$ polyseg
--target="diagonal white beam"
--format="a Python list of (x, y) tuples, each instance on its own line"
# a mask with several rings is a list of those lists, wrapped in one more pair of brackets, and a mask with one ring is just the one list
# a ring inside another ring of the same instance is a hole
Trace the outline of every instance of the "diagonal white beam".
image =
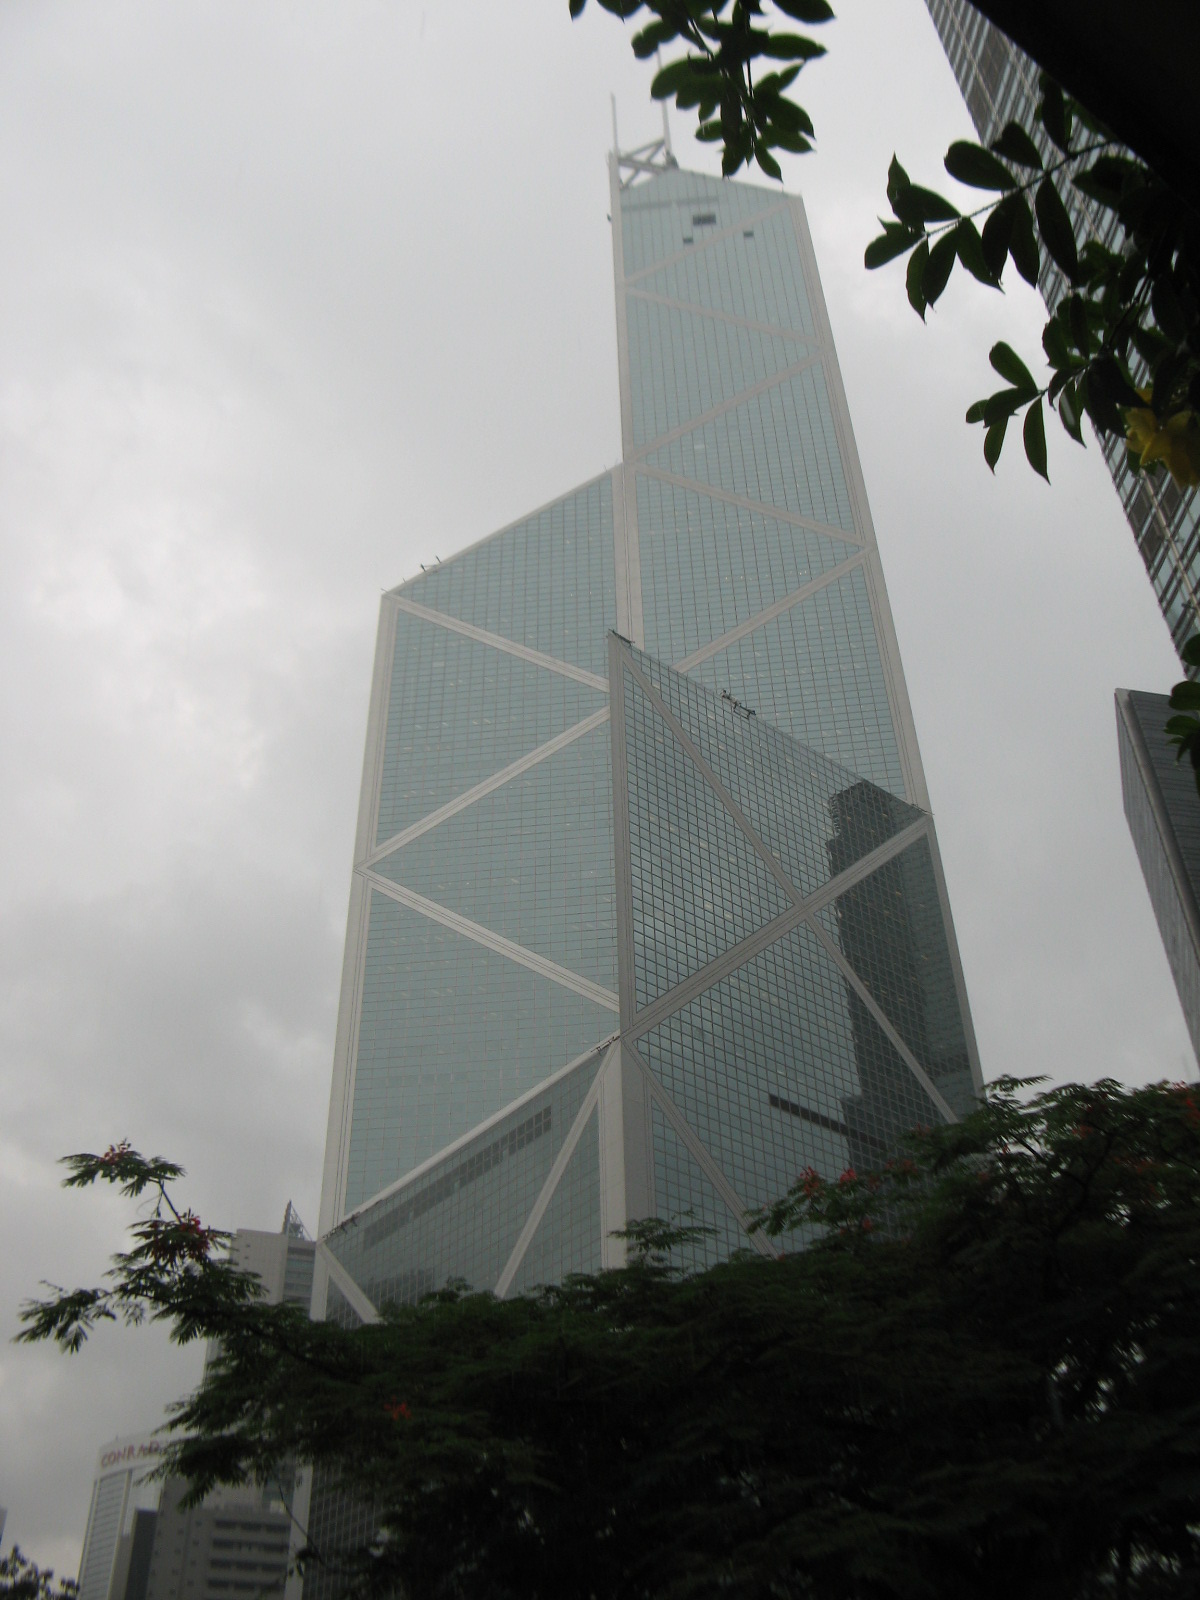
[(364, 1216), (382, 1202), (415, 1183), (429, 1172), (479, 1140), (501, 1124), (512, 1118), (527, 1105), (539, 1098), (563, 1079), (584, 1066), (595, 1056), (608, 1049), (620, 1037), (616, 1032), (600, 1040), (570, 1062), (556, 1069), (547, 1076), (474, 1126), (346, 1214), (337, 1226)]
[(355, 869), (371, 887), (437, 923), (557, 984), (615, 1012), (619, 1009), (616, 994), (535, 952), (429, 899), (366, 868), (360, 867)]
[(860, 552), (781, 598), (750, 618), (699, 648), (675, 664), (675, 670), (685, 672), (712, 656), (719, 653), (830, 584), (835, 582), (865, 562), (867, 553)]
[(380, 1321), (377, 1308), (334, 1254), (324, 1240), (317, 1240), (315, 1249), (329, 1276), (353, 1310), (363, 1323), (371, 1324)]
[(948, 1122), (955, 1123), (959, 1119), (884, 1013), (861, 979), (819, 921), (814, 918), (807, 923), (817, 938), (903, 1060), (928, 1096), (943, 1114)]
[[(627, 1050), (640, 1071), (650, 1094), (660, 1107), (671, 1127), (738, 1222), (744, 1226), (743, 1220), (749, 1209), (653, 1073), (636, 1048), (626, 1045)], [(748, 1236), (751, 1244), (762, 1256), (775, 1257), (780, 1253), (760, 1231)]]
[(693, 762), (730, 817), (789, 899), (797, 906), (802, 902), (802, 894), (785, 873), (778, 859), (770, 850), (736, 803), (732, 795), (708, 763), (693, 740), (626, 650), (622, 650), (625, 666)]
[(823, 360), (821, 352), (814, 351), (772, 375), (736, 393), (729, 399), (639, 447), (631, 457), (631, 465), (640, 464), (651, 452), (661, 449), (692, 433), (769, 390), (779, 387)]
[(545, 1215), (546, 1211), (587, 1124), (599, 1101), (603, 1076), (615, 1055), (619, 1062), (620, 1046), (618, 1042), (611, 1046), (594, 1079), (558, 1153), (494, 1288), (495, 1297), (502, 1299), (506, 1297), (527, 1250)]
[(742, 508), (779, 522), (806, 529), (855, 545), (866, 547), (869, 541), (858, 531), (846, 529), (792, 512), (768, 503), (725, 490), (700, 479), (690, 478), (640, 460), (635, 469), (638, 476), (650, 477), (693, 493)]
[(928, 835), (930, 820), (924, 816), (860, 859), (816, 891), (801, 904), (765, 925), (660, 996), (636, 1015), (633, 1031), (638, 1037), (643, 1035), (703, 992), (716, 984), (791, 931), (810, 916), (920, 838)]
[(788, 329), (713, 307), (708, 307), (676, 297), (644, 289), (628, 289), (629, 297), (660, 305), (770, 336), (783, 338), (798, 343), (816, 346), (817, 341), (814, 335)]
[(401, 595), (393, 595), (393, 603), (397, 609), (436, 625), (538, 666), (587, 685), (603, 692), (607, 692), (607, 680), (574, 664), (535, 650), (503, 636), (475, 626), (449, 614), (419, 604)]
[(417, 838), (542, 762), (607, 721), (610, 713), (606, 706), (533, 749), (526, 755), (495, 773), (381, 843), (368, 853), (358, 865), (368, 867)]

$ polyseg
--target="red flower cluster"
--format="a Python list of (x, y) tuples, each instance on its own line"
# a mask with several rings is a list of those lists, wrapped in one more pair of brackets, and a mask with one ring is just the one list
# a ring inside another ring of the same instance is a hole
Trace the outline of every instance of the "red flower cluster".
[(117, 1164), (130, 1152), (131, 1148), (129, 1141), (125, 1140), (116, 1145), (110, 1145), (103, 1155), (99, 1159), (102, 1164), (110, 1167)]
[(219, 1234), (217, 1230), (206, 1228), (195, 1214), (189, 1210), (176, 1220), (154, 1217), (139, 1227), (138, 1233), (157, 1262), (169, 1263), (183, 1260), (206, 1261)]
[(1175, 1085), (1176, 1093), (1183, 1104), (1185, 1120), (1192, 1127), (1200, 1127), (1200, 1112), (1191, 1086), (1184, 1084)]
[(384, 1404), (383, 1411), (395, 1422), (406, 1421), (411, 1418), (411, 1412), (407, 1402), (393, 1399)]
[(856, 1170), (850, 1166), (839, 1175), (838, 1184), (844, 1184), (855, 1181), (857, 1177)]

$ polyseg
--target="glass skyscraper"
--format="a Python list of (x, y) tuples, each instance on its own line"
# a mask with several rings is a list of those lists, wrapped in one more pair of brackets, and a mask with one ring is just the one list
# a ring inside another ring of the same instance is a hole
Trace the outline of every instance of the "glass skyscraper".
[[(359, 817), (323, 1190), (315, 1304), (327, 1317), (372, 1319), (382, 1301), (409, 1301), (455, 1277), (503, 1295), (623, 1259), (614, 1231), (635, 1217), (688, 1215), (711, 1231), (685, 1253), (692, 1265), (775, 1244), (744, 1232), (745, 1211), (779, 1197), (806, 1166), (828, 1175), (885, 1158), (901, 1131), (961, 1114), (981, 1081), (928, 800), (864, 487), (801, 201), (781, 192), (682, 172), (662, 146), (611, 159), (611, 190), (623, 459), (617, 467), (384, 596)], [(322, 1549), (354, 1534), (355, 1510), (317, 1486), (306, 1515)]]
[[(1108, 436), (1100, 444), (1176, 648), (1200, 631), (1200, 493), (1180, 490), (1166, 473), (1136, 473), (1128, 470), (1124, 439)], [(1033, 120), (1039, 96), (1037, 65), (965, 0), (925, 0), (981, 140), (990, 143), (1011, 119), (1020, 122), (1048, 155), (1051, 146)], [(1066, 185), (1063, 193), (1078, 231), (1114, 249), (1120, 231), (1113, 214)], [(1044, 253), (1040, 289), (1051, 311), (1065, 290), (1065, 281)]]
[(1163, 731), (1171, 713), (1168, 696), (1138, 691), (1118, 690), (1115, 695), (1123, 804), (1192, 1044), (1200, 1061), (1200, 809), (1194, 771), (1189, 761), (1179, 762)]

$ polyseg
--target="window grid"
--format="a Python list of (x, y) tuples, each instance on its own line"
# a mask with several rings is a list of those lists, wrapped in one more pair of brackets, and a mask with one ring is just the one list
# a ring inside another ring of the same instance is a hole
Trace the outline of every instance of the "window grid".
[(361, 997), (358, 1046), (347, 1175), (346, 1209), (353, 1209), (614, 1031), (612, 1011), (501, 956), (373, 890)]
[(903, 798), (904, 780), (865, 574), (856, 568), (698, 665), (691, 675), (712, 690), (726, 690), (768, 722), (833, 761)]
[(607, 697), (600, 691), (402, 611), (397, 615), (387, 727), (381, 768), (376, 844), (386, 839), (605, 705)]
[(731, 795), (735, 803), (802, 895), (808, 895), (853, 862), (923, 816), (922, 812), (786, 736), (728, 695), (719, 696), (649, 657), (638, 654), (640, 666)]
[(533, 649), (603, 675), (606, 632), (616, 611), (611, 478), (606, 476), (405, 585), (401, 592), (408, 598)]
[(624, 687), (636, 1004), (644, 1006), (787, 909), (792, 904), (751, 845), (627, 672)]
[(651, 453), (649, 463), (669, 472), (852, 532), (855, 528), (823, 370), (817, 365), (749, 398)]
[(617, 988), (611, 788), (610, 732), (602, 725), (376, 864), (373, 870), (612, 990)]
[(806, 346), (793, 340), (641, 299), (631, 293), (627, 303), (631, 356), (631, 386), (635, 445), (641, 447), (779, 373), (805, 356)]
[[(694, 491), (639, 474), (636, 481), (646, 650), (664, 660), (676, 662), (754, 616), (857, 553), (857, 546)], [(687, 605), (680, 605), (680, 591), (688, 597)]]

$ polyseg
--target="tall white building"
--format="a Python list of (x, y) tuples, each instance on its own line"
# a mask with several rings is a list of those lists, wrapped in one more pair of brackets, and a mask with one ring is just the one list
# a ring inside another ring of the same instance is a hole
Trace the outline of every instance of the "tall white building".
[(144, 1545), (147, 1527), (153, 1536), (153, 1518), (138, 1529), (139, 1513), (153, 1513), (159, 1501), (159, 1482), (149, 1477), (160, 1463), (165, 1443), (154, 1433), (118, 1436), (99, 1450), (79, 1573), (79, 1600), (124, 1600), (137, 1531)]
[[(616, 1231), (632, 1218), (689, 1212), (712, 1233), (688, 1253), (694, 1263), (773, 1244), (743, 1231), (746, 1210), (775, 1199), (807, 1165), (827, 1174), (883, 1159), (903, 1129), (958, 1116), (981, 1083), (933, 824), (870, 513), (802, 202), (779, 191), (680, 171), (661, 144), (611, 159), (611, 190), (622, 462), (382, 598), (329, 1117), (314, 1303), (318, 1313), (350, 1322), (459, 1278), (502, 1295), (623, 1259)], [(317, 1483), (301, 1518), (323, 1551), (360, 1542), (370, 1519)], [(304, 1585), (312, 1596), (337, 1589), (319, 1570)]]

